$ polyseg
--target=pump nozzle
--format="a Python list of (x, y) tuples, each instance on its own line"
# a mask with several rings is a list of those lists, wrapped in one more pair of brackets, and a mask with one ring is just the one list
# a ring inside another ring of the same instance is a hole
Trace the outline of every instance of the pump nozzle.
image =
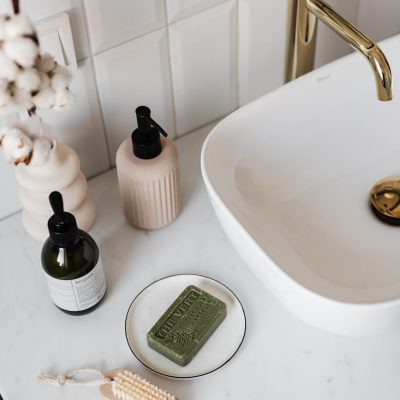
[(53, 191), (49, 196), (49, 201), (55, 216), (59, 217), (57, 218), (62, 218), (64, 214), (64, 210), (63, 199), (61, 193), (57, 191)]
[(48, 225), (50, 237), (51, 241), (61, 247), (66, 247), (75, 241), (78, 235), (78, 229), (75, 217), (70, 213), (64, 211), (63, 197), (60, 192), (54, 191), (49, 195), (49, 201), (55, 215), (49, 218)]
[[(157, 129), (158, 129), (161, 134), (165, 137), (169, 136), (168, 135), (163, 128), (154, 121), (151, 117), (151, 109), (146, 106), (140, 106), (136, 108), (137, 121), (139, 130), (140, 129), (144, 129), (149, 125)], [(148, 124), (148, 125), (144, 125), (144, 124)]]
[(151, 159), (156, 157), (162, 152), (162, 143), (160, 138), (160, 134), (166, 137), (168, 136), (164, 129), (157, 124), (151, 117), (151, 109), (145, 106), (140, 106), (136, 108), (136, 114), (138, 127), (131, 135), (132, 140), (133, 152), (136, 157), (143, 159)]

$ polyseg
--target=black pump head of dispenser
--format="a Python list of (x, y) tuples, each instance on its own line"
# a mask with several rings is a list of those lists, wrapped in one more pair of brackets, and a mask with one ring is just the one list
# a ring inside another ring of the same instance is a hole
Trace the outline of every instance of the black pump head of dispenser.
[(151, 159), (156, 157), (162, 152), (162, 146), (160, 137), (160, 133), (166, 137), (167, 137), (167, 133), (151, 118), (151, 110), (145, 106), (140, 106), (136, 108), (136, 113), (138, 128), (134, 130), (131, 136), (132, 139), (133, 151), (136, 157), (143, 159)]
[(50, 240), (55, 244), (61, 247), (67, 247), (75, 242), (79, 234), (79, 233), (75, 217), (70, 213), (64, 211), (63, 199), (61, 193), (54, 191), (49, 196), (50, 203), (53, 210), (54, 214), (48, 221), (48, 227), (50, 236)]

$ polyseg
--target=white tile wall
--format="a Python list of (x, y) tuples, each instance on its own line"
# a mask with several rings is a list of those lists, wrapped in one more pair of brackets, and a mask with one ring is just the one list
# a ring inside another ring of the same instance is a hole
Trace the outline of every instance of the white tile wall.
[(166, 0), (168, 15), (168, 22), (174, 22), (178, 20), (189, 16), (221, 3), (226, 0)]
[(107, 134), (112, 156), (112, 162), (114, 166), (116, 152), (120, 143), (129, 136), (136, 126), (135, 110), (137, 106), (144, 104), (151, 108), (153, 117), (169, 134), (172, 139), (175, 134), (168, 54), (166, 28), (157, 31), (114, 48), (108, 51), (95, 56), (95, 63), (99, 90)]
[(381, 40), (394, 35), (400, 33), (400, 0), (360, 0), (360, 6), (357, 20), (357, 24), (366, 34), (371, 36), (376, 40)]
[(229, 1), (222, 5), (212, 8), (176, 23), (170, 25), (170, 39), (172, 72), (178, 136), (210, 122), (234, 110), (237, 106), (237, 33), (236, 5), (235, 1)]
[(92, 59), (88, 59), (78, 64), (78, 70), (72, 81), (71, 88), (76, 98), (74, 106), (71, 111), (59, 112), (48, 110), (39, 112), (40, 116), (52, 127), (52, 132), (58, 140), (69, 145), (75, 149), (80, 157), (81, 163), (81, 168), (87, 177), (91, 177), (107, 170), (111, 167), (107, 147), (105, 133), (103, 126), (94, 75), (93, 64)]
[[(353, 49), (333, 32), (322, 23), (319, 23), (318, 30), (318, 35), (316, 55), (315, 65), (318, 67), (350, 53)], [(335, 10), (352, 23), (356, 23), (359, 3), (359, 0), (328, 0), (328, 2)], [(379, 0), (379, 2), (383, 1), (387, 0)]]
[(239, 93), (240, 105), (243, 105), (278, 87), (283, 84), (284, 76), (285, 53), (286, 47), (286, 25), (281, 21), (286, 21), (288, 1), (286, 0), (271, 1), (271, 2), (255, 0), (239, 0), (239, 13), (240, 17), (239, 32)]
[(92, 51), (96, 53), (161, 27), (164, 26), (166, 18), (164, 0), (132, 0), (128, 1), (124, 0), (83, 0), (86, 9), (90, 40), (92, 45)]
[[(72, 88), (77, 95), (77, 103), (72, 111), (64, 114), (49, 112), (44, 116), (59, 139), (73, 146), (80, 155), (84, 172), (90, 177), (104, 171), (114, 164), (115, 153), (121, 141), (127, 137), (136, 126), (134, 112), (136, 105), (145, 104), (152, 108), (154, 116), (172, 136), (184, 134), (217, 118), (222, 117), (236, 108), (280, 86), (283, 82), (287, 4), (289, 0), (42, 0), (20, 0), (22, 9), (38, 20), (66, 10), (70, 18), (79, 66)], [(379, 40), (400, 32), (400, 0), (328, 0), (338, 11), (372, 37)], [(316, 64), (318, 66), (350, 52), (350, 48), (332, 32), (320, 24)], [(0, 218), (19, 210), (13, 169), (0, 160), (0, 179), (4, 187), (0, 198)], [(11, 12), (11, 0), (1, 0), (0, 12)]]

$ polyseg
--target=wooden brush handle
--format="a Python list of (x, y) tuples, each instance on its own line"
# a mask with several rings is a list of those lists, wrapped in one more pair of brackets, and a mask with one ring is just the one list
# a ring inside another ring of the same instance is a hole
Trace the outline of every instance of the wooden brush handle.
[[(100, 392), (104, 400), (118, 400), (118, 398), (113, 395), (112, 388), (111, 384), (104, 384), (100, 386)], [(118, 373), (123, 371), (123, 369), (115, 369), (107, 373), (107, 377), (113, 379), (118, 375)]]

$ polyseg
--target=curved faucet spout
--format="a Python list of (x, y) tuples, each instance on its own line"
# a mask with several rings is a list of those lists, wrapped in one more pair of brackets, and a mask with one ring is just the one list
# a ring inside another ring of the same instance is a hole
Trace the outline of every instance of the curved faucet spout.
[(392, 75), (391, 71), (390, 66), (384, 54), (380, 48), (375, 44), (372, 48), (368, 49), (367, 53), (365, 54), (370, 63), (371, 67), (374, 72), (377, 90), (378, 99), (382, 101), (389, 101), (393, 99), (392, 86)]
[(307, 0), (306, 5), (307, 9), (325, 24), (340, 36), (354, 48), (361, 52), (368, 60), (375, 76), (377, 90), (378, 99), (384, 101), (392, 100), (392, 76), (389, 64), (384, 54), (376, 43), (366, 36), (321, 0)]
[[(309, 49), (303, 50), (304, 43), (308, 44), (315, 41), (316, 33), (316, 29), (312, 29), (308, 28), (307, 35), (310, 36), (310, 31), (315, 37), (304, 41), (303, 37), (304, 25), (300, 22), (305, 19), (304, 15), (309, 13), (320, 20), (341, 37), (351, 46), (362, 53), (367, 59), (373, 71), (376, 83), (378, 99), (384, 101), (392, 100), (392, 73), (388, 62), (384, 54), (378, 45), (337, 13), (328, 5), (323, 0), (292, 0), (292, 25), (290, 29), (287, 63), (287, 81), (291, 80), (311, 70), (310, 63), (304, 62), (304, 57), (313, 58), (315, 54), (311, 54)], [(310, 22), (310, 16), (306, 19)], [(315, 49), (315, 44), (313, 46), (313, 52)], [(312, 25), (306, 24), (309, 28)], [(308, 64), (308, 68), (303, 67)]]

